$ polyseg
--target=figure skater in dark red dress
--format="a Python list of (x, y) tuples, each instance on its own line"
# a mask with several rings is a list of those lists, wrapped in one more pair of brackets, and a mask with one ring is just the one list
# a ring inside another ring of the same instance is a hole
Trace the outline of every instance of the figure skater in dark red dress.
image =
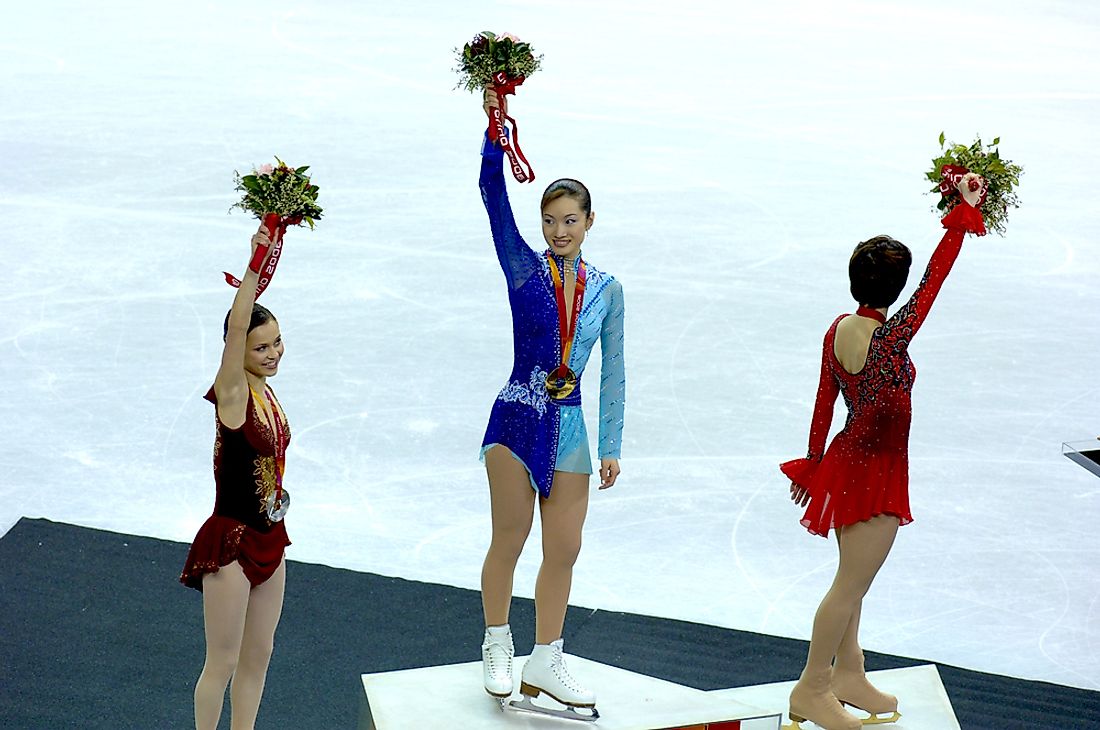
[(253, 257), (226, 319), (222, 360), (213, 386), (205, 398), (215, 404), (216, 424), (214, 459), (216, 498), (213, 514), (198, 531), (180, 579), (186, 585), (202, 591), (207, 655), (194, 695), (196, 730), (214, 730), (218, 725), (227, 684), (231, 681), (232, 730), (249, 730), (254, 727), (283, 602), (285, 580), (284, 547), (290, 543), (282, 520), (290, 499), (282, 487), (285, 454), (290, 435), (285, 415), (266, 381), (277, 372), (284, 348), (277, 321), (266, 308), (254, 303), (260, 270), (271, 242), (264, 224), (252, 239)]
[[(862, 723), (887, 723), (899, 719), (897, 698), (875, 689), (866, 678), (858, 633), (863, 598), (892, 547), (898, 527), (912, 521), (908, 498), (908, 441), (915, 370), (908, 353), (909, 344), (925, 320), (936, 297), (960, 251), (965, 232), (984, 233), (979, 213), (964, 201), (942, 221), (947, 231), (933, 254), (923, 279), (910, 300), (889, 319), (886, 311), (904, 288), (912, 258), (907, 246), (887, 236), (878, 236), (857, 245), (849, 264), (852, 295), (860, 305), (855, 315), (843, 314), (834, 321), (824, 337), (821, 372), (806, 458), (784, 463), (781, 470), (791, 479), (791, 498), (807, 509), (801, 522), (810, 532), (824, 537), (834, 528), (841, 554), (835, 579), (816, 612), (806, 666), (790, 697), (790, 716), (796, 729), (805, 718), (828, 730), (856, 730), (862, 721), (844, 709), (844, 703), (869, 713)], [(837, 393), (842, 393), (849, 410), (846, 424), (825, 450)]]

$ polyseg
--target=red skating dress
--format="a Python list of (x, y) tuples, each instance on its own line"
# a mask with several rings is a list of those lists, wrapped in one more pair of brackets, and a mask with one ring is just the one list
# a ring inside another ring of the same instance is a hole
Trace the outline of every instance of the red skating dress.
[[(925, 320), (941, 287), (959, 253), (965, 232), (984, 233), (980, 213), (962, 204), (942, 222), (947, 230), (932, 256), (921, 283), (908, 302), (874, 332), (870, 340), (865, 367), (857, 374), (849, 374), (835, 357), (834, 344), (837, 325), (847, 314), (838, 317), (824, 336), (821, 371), (809, 440), (808, 458), (785, 462), (780, 468), (793, 483), (808, 490), (810, 498), (802, 523), (810, 532), (827, 538), (829, 529), (854, 524), (883, 514), (896, 516), (902, 525), (912, 522), (908, 494), (908, 445), (911, 417), (911, 392), (916, 374), (907, 346)], [(845, 426), (824, 449), (838, 392), (842, 394), (849, 410)]]
[[(212, 387), (204, 398), (215, 405), (216, 433), (214, 448), (214, 468), (216, 499), (213, 513), (200, 528), (192, 545), (180, 578), (183, 584), (201, 591), (203, 574), (218, 572), (220, 567), (238, 561), (253, 588), (267, 580), (279, 566), (286, 546), (290, 544), (283, 521), (272, 522), (268, 517), (265, 503), (277, 487), (283, 464), (277, 462), (278, 441), (255, 401), (256, 396), (251, 394), (244, 424), (239, 429), (230, 429), (217, 418), (216, 397)], [(280, 418), (284, 449), (290, 438), (289, 425)], [(274, 402), (274, 395), (269, 388), (266, 395)]]

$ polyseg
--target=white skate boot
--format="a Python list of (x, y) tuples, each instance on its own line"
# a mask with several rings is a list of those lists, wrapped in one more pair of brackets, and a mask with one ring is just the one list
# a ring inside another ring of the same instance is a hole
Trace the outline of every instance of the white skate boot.
[[(522, 701), (512, 701), (511, 706), (518, 710), (539, 713), (571, 720), (594, 721), (600, 717), (595, 707), (595, 693), (581, 686), (569, 673), (563, 660), (563, 641), (559, 639), (548, 645), (536, 645), (523, 668), (520, 690), (523, 696)], [(543, 693), (562, 705), (565, 709), (557, 709), (540, 706), (531, 701)], [(582, 708), (588, 712), (578, 712), (576, 708)]]
[(509, 625), (486, 627), (482, 648), (483, 678), (486, 692), (499, 700), (503, 711), (505, 700), (513, 693), (513, 665), (514, 649), (512, 636)]

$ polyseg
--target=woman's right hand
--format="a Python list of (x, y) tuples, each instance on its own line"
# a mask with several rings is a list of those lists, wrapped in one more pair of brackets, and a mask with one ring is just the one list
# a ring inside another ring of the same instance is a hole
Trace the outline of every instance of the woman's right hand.
[(483, 93), (483, 108), (487, 115), (491, 118), (491, 108), (499, 108), (504, 115), (507, 115), (507, 98), (499, 97), (493, 88), (486, 88)]
[(272, 241), (269, 235), (267, 227), (265, 223), (261, 221), (258, 229), (251, 239), (251, 253), (254, 255), (259, 246), (265, 246), (269, 247), (272, 245)]

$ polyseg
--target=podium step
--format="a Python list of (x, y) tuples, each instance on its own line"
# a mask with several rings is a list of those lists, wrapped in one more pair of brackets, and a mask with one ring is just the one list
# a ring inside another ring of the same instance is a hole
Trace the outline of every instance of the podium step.
[[(481, 661), (392, 672), (361, 675), (364, 693), (361, 697), (359, 730), (432, 730), (514, 728), (597, 728), (601, 730), (779, 730), (780, 710), (769, 711), (747, 704), (739, 698), (701, 691), (570, 655), (568, 661), (571, 673), (596, 692), (600, 719), (594, 723), (555, 719), (500, 709), (499, 703), (485, 693), (481, 683)], [(525, 657), (516, 657), (515, 676), (519, 677)]]
[[(899, 698), (899, 710), (903, 714), (898, 722), (874, 727), (888, 728), (892, 730), (961, 730), (936, 667), (932, 664), (913, 667), (869, 672), (868, 677), (876, 687)], [(780, 708), (785, 722), (790, 691), (795, 684), (794, 680), (787, 682), (713, 691), (706, 694), (718, 697), (726, 697), (751, 705), (770, 708)], [(989, 730), (997, 730), (1018, 727), (1007, 720), (1000, 726), (996, 718), (990, 718), (990, 724), (985, 726)], [(806, 721), (803, 725), (804, 730), (816, 730), (818, 726)], [(867, 715), (857, 710), (850, 710), (860, 718)]]

